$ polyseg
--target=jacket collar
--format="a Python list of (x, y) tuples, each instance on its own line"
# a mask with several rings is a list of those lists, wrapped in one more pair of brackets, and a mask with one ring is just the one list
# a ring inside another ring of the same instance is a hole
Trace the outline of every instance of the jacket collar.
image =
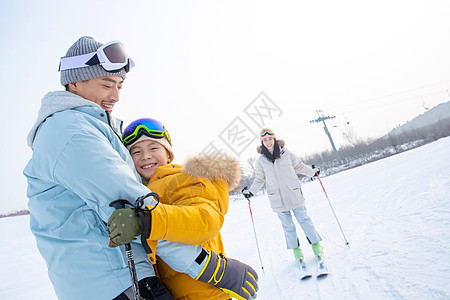
[(50, 116), (55, 113), (71, 109), (81, 111), (99, 119), (110, 125), (117, 124), (111, 128), (119, 135), (121, 134), (122, 122), (121, 120), (114, 118), (114, 122), (110, 122), (108, 113), (97, 104), (91, 101), (85, 99), (77, 95), (67, 91), (54, 91), (46, 94), (41, 101), (41, 106), (38, 113), (37, 119), (27, 137), (27, 144), (33, 149), (34, 140), (39, 129), (43, 122)]

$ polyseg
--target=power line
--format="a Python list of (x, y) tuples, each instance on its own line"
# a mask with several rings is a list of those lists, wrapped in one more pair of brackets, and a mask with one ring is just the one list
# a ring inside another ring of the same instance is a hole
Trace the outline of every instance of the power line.
[[(394, 96), (405, 94), (431, 87), (444, 84), (446, 83), (450, 83), (450, 80), (442, 82), (416, 88), (404, 91), (394, 93), (387, 95), (372, 98), (351, 103), (328, 108), (325, 110), (330, 111), (335, 111), (347, 107), (359, 105), (370, 102), (376, 101), (382, 99), (387, 99)], [(418, 97), (425, 97), (442, 93), (446, 93), (449, 98), (450, 96), (447, 88), (439, 91), (429, 92), (425, 94), (415, 95), (408, 96), (407, 98), (403, 98), (396, 101), (391, 99), (390, 102), (385, 104), (390, 104), (394, 101), (395, 102), (402, 102), (414, 100)]]

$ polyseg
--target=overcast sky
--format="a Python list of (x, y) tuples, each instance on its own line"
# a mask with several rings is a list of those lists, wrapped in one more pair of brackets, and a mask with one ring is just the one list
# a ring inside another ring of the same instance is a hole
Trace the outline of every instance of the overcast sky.
[(346, 144), (343, 133), (352, 134), (354, 139), (381, 136), (397, 125), (402, 124), (438, 104), (449, 100), (450, 78), (450, 1), (193, 1), (30, 1), (3, 2), (0, 14), (0, 25), (2, 68), (0, 75), (2, 109), (1, 114), (2, 137), (0, 182), (3, 194), (0, 201), (0, 213), (27, 207), (26, 184), (22, 171), (32, 153), (26, 144), (26, 135), (36, 119), (41, 99), (47, 92), (60, 89), (58, 69), (59, 59), (80, 36), (89, 35), (104, 43), (114, 40), (122, 41), (136, 64), (126, 79), (120, 100), (113, 114), (128, 123), (139, 117), (154, 117), (165, 123), (172, 137), (176, 163), (183, 163), (186, 157), (215, 147), (239, 158), (244, 166), (248, 157), (257, 157), (255, 149), (259, 142), (256, 136), (262, 125), (272, 128), (279, 138), (285, 139), (287, 147), (301, 156), (331, 148), (321, 125), (309, 122), (318, 117), (316, 110), (323, 110), (324, 116), (336, 116), (327, 122), (337, 146)]

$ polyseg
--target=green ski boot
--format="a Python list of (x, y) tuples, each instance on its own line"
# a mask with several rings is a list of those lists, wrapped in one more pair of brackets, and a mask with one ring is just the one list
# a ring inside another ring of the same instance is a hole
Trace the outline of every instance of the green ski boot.
[(293, 249), (294, 255), (296, 260), (304, 261), (303, 260), (304, 256), (302, 251), (300, 247)]
[(315, 256), (319, 258), (319, 259), (323, 258), (323, 250), (321, 245), (319, 244), (321, 243), (316, 243), (311, 245)]

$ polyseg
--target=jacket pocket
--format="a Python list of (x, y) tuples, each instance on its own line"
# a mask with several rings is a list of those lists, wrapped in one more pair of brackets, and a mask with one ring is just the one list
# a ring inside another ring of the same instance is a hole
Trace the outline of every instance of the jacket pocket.
[(271, 207), (273, 208), (277, 208), (282, 207), (282, 203), (281, 196), (278, 189), (272, 189), (267, 191), (270, 202)]
[(89, 208), (83, 208), (83, 213), (86, 219), (87, 223), (92, 233), (102, 236), (104, 236), (108, 237), (108, 230), (107, 225), (100, 217), (96, 212)]
[[(83, 213), (90, 231), (88, 236), (86, 237), (92, 245), (90, 251), (92, 255), (91, 258), (97, 260), (99, 264), (107, 264), (113, 271), (116, 270), (122, 271), (127, 265), (123, 255), (121, 247), (113, 248), (108, 247), (109, 240), (108, 239), (108, 229), (107, 225), (100, 217), (96, 212), (88, 208), (84, 208)], [(95, 250), (95, 254), (91, 252)], [(102, 249), (102, 251), (98, 251), (98, 249)], [(136, 256), (135, 261), (136, 263)]]
[(294, 181), (296, 182), (289, 182), (287, 185), (287, 189), (288, 187), (289, 194), (298, 199), (302, 199), (303, 197), (303, 195), (299, 181)]

